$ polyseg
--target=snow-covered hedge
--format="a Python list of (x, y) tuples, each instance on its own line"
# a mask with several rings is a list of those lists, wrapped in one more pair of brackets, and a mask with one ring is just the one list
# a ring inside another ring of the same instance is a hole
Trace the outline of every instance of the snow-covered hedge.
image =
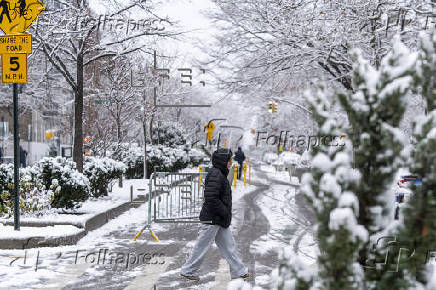
[(153, 143), (171, 147), (185, 145), (187, 141), (185, 136), (186, 136), (185, 130), (181, 124), (174, 122), (169, 123), (165, 123), (155, 127), (153, 130)]
[(125, 174), (127, 179), (133, 179), (142, 178), (143, 176), (143, 161), (144, 157), (143, 148), (137, 147), (138, 146), (133, 146), (122, 152), (121, 157), (121, 161), (125, 164), (127, 168)]
[(263, 161), (270, 164), (274, 162), (278, 159), (278, 154), (277, 154), (273, 152), (266, 152), (263, 157)]
[[(85, 201), (89, 198), (91, 194), (95, 197), (107, 194), (108, 183), (113, 179), (119, 178), (126, 171), (126, 166), (122, 163), (109, 158), (102, 158), (86, 157), (84, 165), (84, 175), (77, 171), (75, 162), (65, 158), (59, 157), (47, 157), (40, 160), (39, 162), (32, 166), (20, 169), (20, 206), (22, 214), (36, 216), (49, 212), (53, 208), (77, 208), (81, 202)], [(14, 168), (12, 164), (0, 164), (0, 217), (4, 216), (9, 217), (13, 214), (13, 184)]]
[(278, 160), (276, 161), (283, 164), (286, 166), (298, 166), (300, 163), (301, 157), (302, 156), (298, 154), (293, 152), (285, 151), (280, 154)]
[(38, 177), (38, 181), (47, 189), (57, 185), (61, 188), (55, 191), (54, 198), (52, 204), (53, 207), (60, 208), (76, 208), (78, 202), (82, 202), (88, 199), (90, 191), (90, 183), (87, 177), (77, 171), (75, 162), (62, 157), (45, 157), (33, 166), (33, 171)]
[(301, 155), (297, 153), (288, 151), (284, 151), (286, 152), (282, 152), (274, 163), (281, 164), (282, 164), (287, 167), (292, 166), (294, 166), (298, 168), (310, 168), (311, 164), (310, 155), (308, 151), (306, 151)]
[(189, 158), (187, 152), (182, 149), (177, 147), (173, 148), (160, 145), (156, 145), (158, 146), (153, 146), (148, 154), (148, 159), (150, 162), (150, 170), (165, 171), (176, 171), (187, 167), (189, 162)]
[[(183, 146), (175, 147), (170, 147), (162, 145), (149, 145), (147, 148), (147, 172), (149, 176), (155, 169), (158, 171), (174, 172), (187, 167), (190, 164), (195, 166), (202, 162), (204, 155), (198, 155), (202, 152), (196, 151), (191, 153), (190, 149)], [(144, 159), (143, 149), (138, 147), (131, 147), (122, 154), (122, 161), (127, 167), (126, 174), (126, 178), (132, 179), (133, 178), (143, 178), (143, 157)]]
[[(38, 216), (50, 211), (55, 192), (60, 190), (59, 186), (55, 185), (47, 189), (38, 182), (37, 176), (32, 168), (25, 168), (20, 170), (20, 185), (19, 189), (20, 195), (20, 211), (22, 216)], [(0, 217), (11, 217), (13, 214), (13, 199), (14, 201), (13, 190), (14, 186), (13, 181), (14, 168), (12, 164), (2, 164), (0, 167)]]
[(88, 157), (84, 160), (84, 167), (83, 174), (89, 179), (92, 195), (96, 197), (107, 195), (107, 191), (108, 185), (111, 180), (119, 178), (126, 171), (127, 167), (125, 164), (106, 157), (102, 158)]
[(195, 148), (189, 149), (191, 148), (188, 148), (189, 164), (190, 166), (195, 167), (196, 167), (205, 162), (205, 160), (207, 157), (204, 152), (201, 151)]
[(302, 167), (310, 168), (311, 166), (311, 156), (309, 151), (306, 151), (301, 155), (300, 164), (299, 166)]

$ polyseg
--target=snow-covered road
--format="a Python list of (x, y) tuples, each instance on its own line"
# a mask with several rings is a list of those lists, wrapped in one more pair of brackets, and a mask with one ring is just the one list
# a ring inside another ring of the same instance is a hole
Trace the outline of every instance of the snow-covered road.
[[(220, 256), (216, 246), (212, 247), (201, 269), (201, 281), (197, 283), (180, 280), (178, 275), (180, 270), (194, 244), (199, 225), (179, 224), (160, 224), (152, 226), (162, 242), (156, 243), (147, 232), (134, 244), (131, 240), (146, 218), (146, 205), (136, 209), (132, 209), (101, 228), (88, 234), (75, 246), (8, 251), (0, 251), (0, 289), (132, 289), (173, 289), (225, 289), (230, 279), (228, 265)], [(234, 205), (232, 229), (241, 257), (253, 274), (253, 284), (266, 289), (270, 283), (270, 274), (278, 265), (278, 253), (282, 247), (290, 246), (307, 258), (308, 263), (313, 263), (315, 244), (310, 228), (312, 217), (306, 206), (304, 199), (298, 192), (298, 186), (289, 182), (289, 177), (285, 178), (282, 173), (275, 173), (263, 164), (253, 162), (253, 184), (244, 188), (241, 183), (234, 192)]]

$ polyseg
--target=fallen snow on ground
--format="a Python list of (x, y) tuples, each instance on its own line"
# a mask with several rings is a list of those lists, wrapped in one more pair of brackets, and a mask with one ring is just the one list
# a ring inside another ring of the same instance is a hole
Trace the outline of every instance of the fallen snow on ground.
[(231, 229), (235, 236), (237, 233), (234, 231), (239, 228), (241, 221), (242, 223), (242, 218), (244, 211), (242, 198), (247, 194), (257, 189), (257, 187), (253, 185), (249, 185), (247, 184), (244, 188), (243, 183), (237, 183), (237, 185), (236, 190), (232, 185), (232, 216)]
[[(262, 255), (270, 251), (280, 252), (284, 247), (289, 247), (300, 256), (303, 261), (309, 265), (314, 264), (317, 249), (311, 229), (311, 225), (304, 215), (299, 211), (299, 207), (296, 203), (296, 196), (298, 194), (298, 186), (279, 184), (274, 184), (274, 180), (283, 183), (289, 183), (289, 176), (287, 172), (277, 172), (270, 166), (264, 165), (259, 168), (269, 179), (263, 179), (255, 174), (254, 179), (270, 186), (260, 198), (256, 201), (269, 222), (270, 226), (270, 231), (265, 235), (261, 237), (253, 243), (252, 247), (257, 254)], [(269, 277), (261, 276), (256, 278), (256, 284), (265, 285), (269, 281)]]
[(248, 184), (248, 181), (246, 186), (243, 185), (243, 182), (242, 182), (238, 180), (237, 187), (235, 188), (232, 184), (232, 199), (233, 203), (238, 201), (242, 198), (247, 194), (257, 189), (257, 187), (253, 185)]
[[(147, 194), (149, 190), (148, 180), (138, 179), (132, 180), (124, 180), (122, 189), (118, 185), (118, 181), (114, 186), (112, 192), (110, 192), (108, 196), (97, 198), (91, 198), (82, 203), (81, 207), (74, 211), (66, 211), (66, 214), (58, 213), (54, 213), (38, 217), (22, 217), (20, 222), (34, 222), (39, 223), (43, 222), (66, 223), (81, 226), (90, 218), (97, 213), (106, 211), (116, 207), (130, 200), (130, 188), (133, 184), (133, 198), (135, 198), (139, 195)], [(13, 221), (13, 217), (6, 219), (0, 219), (0, 221)], [(137, 189), (147, 189), (144, 191), (140, 191)]]
[[(148, 202), (138, 208), (133, 208), (99, 228), (89, 233), (75, 245), (50, 248), (43, 248), (24, 250), (0, 250), (0, 289), (27, 289), (42, 288), (48, 285), (60, 285), (64, 286), (68, 283), (75, 283), (82, 275), (95, 276), (102, 275), (98, 268), (104, 266), (91, 263), (89, 258), (86, 262), (84, 255), (98, 253), (100, 249), (128, 251), (133, 247), (133, 239), (132, 230), (139, 231), (146, 223), (148, 216)], [(113, 195), (118, 196), (119, 200), (125, 200), (129, 199), (131, 183), (136, 188), (144, 187), (144, 180), (125, 180), (123, 190), (117, 189), (115, 185)], [(250, 185), (243, 187), (243, 183), (238, 183), (236, 190), (232, 186), (234, 206), (234, 212), (238, 212), (243, 196), (257, 187)], [(143, 248), (156, 243), (147, 230), (136, 242), (135, 248)], [(168, 230), (168, 225), (153, 223), (152, 228), (157, 235)], [(140, 267), (125, 272), (122, 277), (135, 277), (142, 271)], [(175, 240), (161, 240), (158, 244), (169, 245), (175, 243)], [(187, 245), (185, 250), (189, 251), (195, 243), (193, 241)], [(58, 233), (57, 227), (52, 227), (51, 234)], [(27, 228), (23, 228), (22, 234), (27, 233)], [(30, 231), (42, 229), (40, 228), (29, 228)], [(209, 286), (214, 286), (215, 282), (211, 282)], [(202, 284), (198, 289), (204, 289)], [(79, 258), (76, 263), (76, 254)], [(72, 226), (64, 226), (69, 229)], [(132, 247), (126, 247), (126, 245), (132, 245)], [(77, 218), (86, 216), (82, 215)], [(144, 194), (140, 192), (136, 194)]]
[[(99, 249), (119, 250), (120, 244), (132, 243), (133, 236), (128, 230), (133, 227), (139, 230), (144, 225), (147, 218), (147, 203), (142, 206), (130, 210), (98, 229), (90, 232), (75, 245), (50, 248), (42, 248), (23, 250), (0, 250), (0, 289), (26, 289), (43, 288), (47, 285), (48, 281), (56, 281), (62, 276), (66, 283), (72, 278), (76, 279), (85, 273), (92, 275), (96, 275), (98, 265), (91, 263), (89, 258), (86, 262), (84, 255), (91, 254), (99, 251)], [(149, 232), (144, 232), (144, 236), (148, 239), (137, 241), (138, 246), (154, 243)], [(125, 275), (134, 276), (138, 274), (128, 270)], [(116, 231), (118, 236), (125, 234), (125, 239), (113, 236)], [(174, 241), (168, 240), (167, 243), (174, 243)], [(27, 229), (23, 227), (23, 234)], [(80, 258), (76, 261), (76, 255)], [(127, 247), (125, 251), (130, 251)], [(37, 230), (41, 228), (33, 228)], [(136, 270), (140, 271), (140, 267)]]
[(133, 187), (133, 198), (135, 198), (139, 195), (147, 194), (149, 191), (149, 179), (143, 180), (145, 179), (131, 179), (129, 180), (123, 180), (123, 186), (121, 189), (119, 186), (118, 181), (114, 184), (113, 189), (111, 194), (110, 192), (110, 196), (117, 197), (124, 200), (130, 200), (130, 189), (132, 185)]
[(5, 226), (0, 224), (0, 239), (11, 239), (15, 238), (22, 239), (33, 237), (61, 237), (76, 234), (84, 230), (70, 225), (59, 225), (47, 227), (20, 227), (20, 231), (15, 231), (13, 226)]

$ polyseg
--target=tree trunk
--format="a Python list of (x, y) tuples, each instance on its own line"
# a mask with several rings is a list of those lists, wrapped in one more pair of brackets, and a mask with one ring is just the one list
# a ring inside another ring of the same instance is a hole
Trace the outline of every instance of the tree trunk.
[(76, 162), (78, 171), (83, 173), (83, 110), (83, 91), (84, 71), (83, 54), (79, 53), (77, 57), (77, 89), (75, 93), (75, 107), (74, 130), (73, 158), (74, 162)]
[(119, 117), (118, 116), (116, 121), (117, 131), (117, 141), (118, 145), (121, 144), (122, 138), (121, 125), (121, 121)]
[(152, 132), (153, 134), (153, 126), (154, 116), (152, 116), (150, 120), (149, 129), (149, 134), (151, 142), (151, 145), (155, 145), (155, 143), (153, 139)]

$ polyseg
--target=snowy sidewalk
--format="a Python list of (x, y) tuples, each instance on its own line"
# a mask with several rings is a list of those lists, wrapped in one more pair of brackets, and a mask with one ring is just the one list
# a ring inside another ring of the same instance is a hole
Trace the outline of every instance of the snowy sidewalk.
[(65, 213), (55, 213), (44, 216), (40, 218), (30, 218), (22, 217), (20, 231), (15, 231), (13, 227), (13, 219), (0, 219), (0, 249), (26, 249), (38, 247), (50, 247), (64, 245), (73, 245), (90, 231), (97, 229), (112, 219), (127, 211), (133, 206), (130, 201), (130, 187), (133, 186), (133, 202), (145, 201), (145, 194), (148, 193), (148, 181), (144, 180), (126, 180), (122, 189), (116, 184), (109, 196), (97, 198), (99, 199), (92, 198), (83, 203), (81, 207), (75, 211), (68, 211)]
[[(187, 258), (196, 240), (199, 225), (185, 224), (153, 224), (153, 229), (161, 241), (157, 244), (147, 231), (134, 243), (132, 239), (147, 219), (147, 204), (131, 209), (100, 228), (90, 232), (74, 246), (66, 246), (54, 248), (44, 248), (28, 250), (0, 250), (0, 279), (5, 289), (32, 289), (39, 288), (62, 289), (155, 289), (196, 289), (227, 289), (227, 285), (230, 280), (228, 265), (221, 257), (217, 248), (213, 245), (200, 269), (201, 282), (182, 281), (179, 276), (180, 268)], [(295, 186), (288, 183), (268, 180), (273, 176), (268, 176), (257, 166), (252, 175), (252, 185), (245, 188), (240, 183), (233, 193), (233, 218), (231, 227), (241, 258), (253, 274), (253, 284), (266, 289), (271, 285), (270, 275), (272, 271), (278, 267), (278, 253), (283, 247), (296, 245), (298, 251), (307, 254), (309, 260), (314, 248), (310, 231), (303, 232), (307, 227), (307, 219), (303, 212)], [(281, 208), (287, 213), (284, 217)]]

